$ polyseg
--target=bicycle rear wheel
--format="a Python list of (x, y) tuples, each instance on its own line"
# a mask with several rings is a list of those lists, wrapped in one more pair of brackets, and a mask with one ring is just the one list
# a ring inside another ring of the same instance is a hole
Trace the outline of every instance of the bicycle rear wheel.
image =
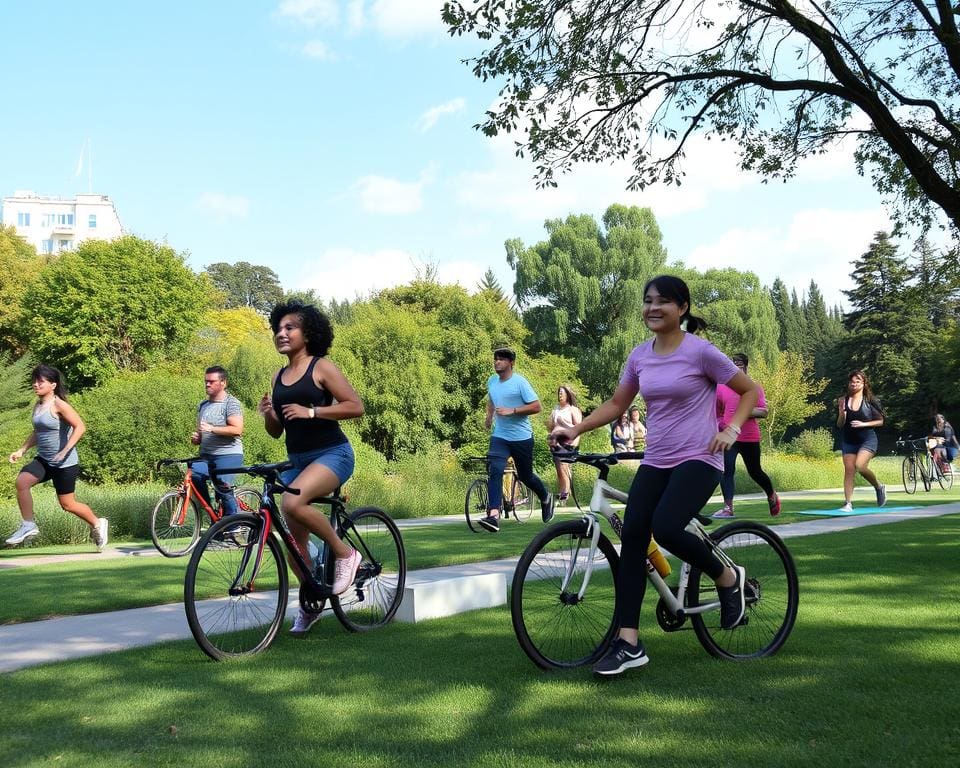
[(951, 489), (953, 485), (953, 476), (952, 469), (949, 464), (944, 461), (938, 461), (936, 469), (938, 482), (941, 488), (945, 490)]
[[(596, 552), (591, 556), (587, 525), (582, 519), (549, 526), (532, 540), (518, 562), (511, 588), (511, 616), (515, 633), (522, 649), (535, 664), (544, 669), (569, 668), (591, 663), (600, 657), (612, 639), (616, 629), (615, 622), (616, 574), (620, 558), (611, 542), (601, 533)], [(580, 595), (586, 580), (588, 564), (592, 565), (586, 590)]]
[(476, 532), (481, 532), (481, 528), (478, 521), (489, 514), (487, 486), (487, 481), (484, 479), (476, 479), (471, 484), (468, 489), (465, 502), (465, 513), (467, 524), (471, 531)]
[(236, 499), (239, 512), (258, 512), (262, 502), (262, 496), (260, 492), (253, 488), (247, 487), (238, 487), (234, 489), (234, 495)]
[(203, 651), (215, 660), (254, 654), (266, 649), (274, 639), (285, 615), (288, 592), (288, 574), (280, 544), (274, 535), (268, 536), (258, 568), (256, 564), (264, 518), (250, 513), (227, 516), (210, 527), (194, 551), (187, 569), (184, 588), (184, 604), (190, 630)]
[[(792, 557), (780, 537), (765, 525), (748, 521), (739, 521), (722, 527), (710, 535), (711, 541), (735, 563), (746, 568), (746, 607), (743, 622), (732, 630), (721, 630), (719, 610), (703, 614), (690, 614), (691, 623), (700, 642), (711, 655), (722, 659), (741, 660), (760, 658), (776, 653), (786, 641), (793, 627), (797, 615), (799, 596), (798, 578)], [(716, 588), (712, 580), (698, 569), (691, 569), (687, 602), (690, 607), (717, 600)]]
[(350, 515), (341, 532), (341, 538), (363, 556), (353, 585), (343, 594), (331, 598), (331, 605), (337, 617), (346, 629), (355, 632), (363, 632), (386, 624), (393, 618), (403, 598), (406, 572), (405, 552), (400, 532), (393, 520), (381, 510), (374, 508), (361, 508)]
[(196, 544), (200, 535), (200, 511), (197, 501), (191, 497), (188, 508), (183, 509), (186, 490), (172, 490), (163, 494), (151, 513), (150, 530), (151, 538), (158, 551), (166, 557), (174, 558), (187, 554)]
[(516, 520), (521, 523), (525, 522), (530, 519), (534, 509), (534, 494), (514, 475), (511, 480), (511, 498), (513, 513)]
[(903, 459), (902, 468), (902, 475), (905, 492), (912, 495), (916, 490), (917, 482), (917, 477), (916, 462), (909, 456)]

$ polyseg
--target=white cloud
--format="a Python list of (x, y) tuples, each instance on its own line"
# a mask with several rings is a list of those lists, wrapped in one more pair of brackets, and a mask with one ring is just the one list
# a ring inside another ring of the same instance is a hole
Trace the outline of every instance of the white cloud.
[(441, 117), (448, 114), (455, 114), (461, 112), (464, 108), (467, 102), (461, 96), (441, 104), (433, 107), (425, 111), (419, 118), (417, 122), (417, 128), (422, 134), (433, 128)]
[(360, 32), (365, 26), (366, 22), (364, 4), (364, 0), (348, 0), (346, 8), (346, 25), (348, 32), (353, 33)]
[(277, 15), (283, 18), (291, 19), (296, 22), (310, 27), (321, 25), (326, 26), (335, 25), (339, 20), (339, 5), (338, 0), (282, 0), (277, 9)]
[(352, 188), (358, 195), (363, 209), (367, 212), (392, 215), (401, 215), (413, 213), (420, 210), (423, 205), (422, 193), (424, 189), (432, 180), (432, 170), (428, 169), (422, 173), (419, 180), (414, 182), (406, 182), (391, 178), (375, 175), (368, 175), (358, 180)]
[(250, 207), (250, 200), (242, 196), (224, 194), (216, 192), (204, 192), (199, 197), (196, 204), (198, 209), (214, 214), (220, 219), (233, 218), (244, 218), (248, 215)]
[[(304, 288), (316, 290), (317, 294), (327, 300), (335, 298), (339, 301), (367, 296), (373, 292), (408, 283), (425, 270), (424, 261), (403, 249), (384, 249), (371, 252), (362, 252), (347, 248), (326, 249), (317, 259), (308, 260), (302, 269), (296, 284)], [(482, 278), (484, 270), (482, 266), (468, 262), (449, 262), (438, 265), (437, 281), (446, 284), (457, 283), (472, 291)]]
[(436, 33), (445, 34), (446, 30), (441, 17), (443, 0), (376, 0), (370, 5), (369, 16), (374, 27), (384, 36), (396, 38), (406, 38)]
[(336, 61), (337, 57), (333, 50), (321, 40), (312, 40), (305, 44), (301, 49), (304, 56), (308, 58), (320, 61)]
[(851, 263), (866, 250), (875, 232), (889, 229), (890, 223), (885, 210), (878, 208), (857, 210), (807, 209), (797, 211), (786, 227), (763, 226), (729, 229), (713, 242), (693, 249), (684, 262), (699, 269), (734, 267), (755, 272), (764, 284), (769, 285), (779, 276), (788, 287), (796, 288), (799, 295), (814, 279), (829, 305), (837, 304), (846, 305), (846, 299), (842, 292), (853, 287), (850, 279)]

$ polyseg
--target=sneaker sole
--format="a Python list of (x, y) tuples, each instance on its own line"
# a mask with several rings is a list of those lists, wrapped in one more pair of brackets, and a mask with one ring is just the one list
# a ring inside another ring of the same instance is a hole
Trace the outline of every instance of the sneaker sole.
[(602, 671), (598, 670), (594, 670), (594, 674), (601, 676), (611, 676), (619, 674), (629, 669), (643, 666), (647, 664), (650, 657), (645, 654), (635, 659), (629, 659), (623, 662), (620, 666), (615, 669)]
[(485, 530), (495, 533), (499, 533), (499, 526), (495, 527), (491, 526), (481, 521), (477, 523)]
[(10, 546), (16, 546), (39, 535), (40, 533), (39, 529), (34, 529), (15, 539), (8, 539), (5, 543)]
[(735, 566), (738, 576), (741, 609), (736, 621), (731, 623), (729, 627), (724, 625), (721, 619), (721, 629), (725, 631), (730, 631), (737, 628), (742, 622), (745, 616), (746, 607), (745, 598), (745, 579), (746, 575), (745, 568), (741, 566)]

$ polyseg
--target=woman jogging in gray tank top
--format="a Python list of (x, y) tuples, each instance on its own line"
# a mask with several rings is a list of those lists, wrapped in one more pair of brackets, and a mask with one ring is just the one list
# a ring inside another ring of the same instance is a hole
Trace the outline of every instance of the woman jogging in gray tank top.
[(51, 479), (61, 507), (90, 525), (92, 538), (100, 552), (108, 542), (108, 519), (98, 518), (87, 505), (75, 499), (75, 490), (79, 467), (76, 445), (86, 430), (82, 420), (67, 400), (67, 391), (60, 372), (51, 366), (37, 365), (32, 372), (33, 389), (38, 398), (32, 414), (33, 431), (20, 449), (9, 455), (9, 462), (14, 463), (20, 461), (26, 451), (35, 446), (37, 450), (35, 458), (20, 471), (16, 483), (17, 499), (23, 522), (19, 529), (5, 541), (9, 545), (17, 545), (40, 534), (34, 519), (32, 487)]

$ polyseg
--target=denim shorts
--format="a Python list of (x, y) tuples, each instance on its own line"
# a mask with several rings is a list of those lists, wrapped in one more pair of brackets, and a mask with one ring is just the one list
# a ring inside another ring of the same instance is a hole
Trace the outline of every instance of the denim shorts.
[(281, 481), (289, 486), (307, 466), (315, 463), (323, 465), (332, 471), (337, 477), (342, 486), (353, 473), (355, 465), (355, 458), (353, 449), (348, 441), (340, 444), (310, 451), (289, 454), (288, 459), (295, 466), (281, 474)]
[(868, 451), (876, 455), (878, 448), (878, 438), (875, 431), (869, 430), (863, 437), (862, 442), (849, 442), (845, 439), (841, 439), (841, 454), (856, 454), (863, 450)]

